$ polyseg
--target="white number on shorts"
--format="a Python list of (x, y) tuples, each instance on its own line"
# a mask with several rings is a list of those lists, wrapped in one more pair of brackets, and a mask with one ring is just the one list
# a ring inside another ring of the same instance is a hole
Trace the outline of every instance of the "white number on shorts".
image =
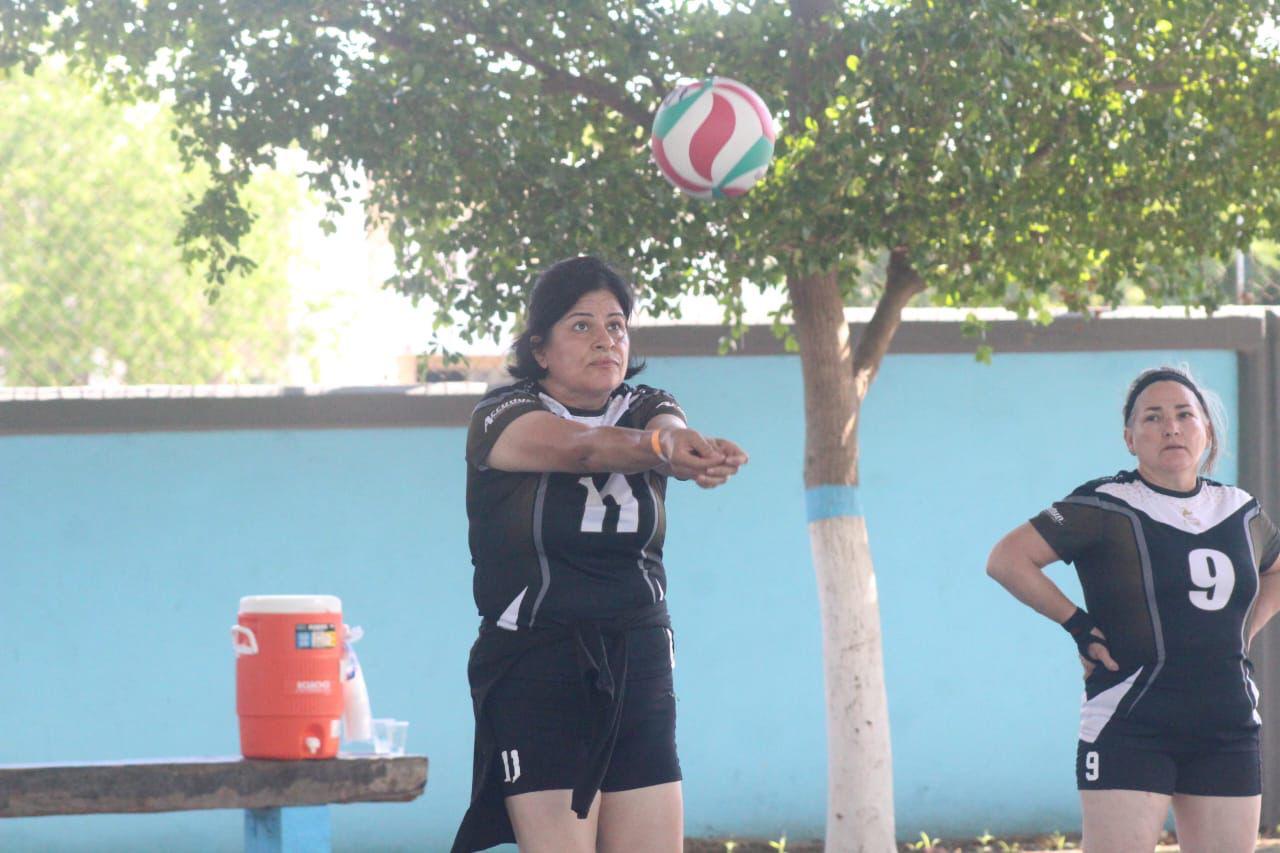
[(521, 772), (518, 751), (513, 749), (508, 751), (501, 751), (501, 758), (504, 769), (504, 782), (511, 783), (515, 782), (519, 777)]
[(1090, 751), (1085, 754), (1085, 779), (1088, 781), (1096, 781), (1099, 777), (1099, 753), (1095, 751)]
[(625, 476), (619, 473), (612, 473), (603, 491), (597, 490), (593, 478), (589, 476), (580, 477), (579, 482), (587, 491), (583, 516), (580, 528), (582, 532), (603, 532), (604, 522), (607, 510), (604, 498), (610, 496), (619, 507), (616, 532), (621, 533), (633, 533), (639, 530), (639, 504)]
[(1226, 606), (1234, 587), (1235, 573), (1231, 561), (1227, 555), (1219, 551), (1211, 549), (1194, 549), (1189, 554), (1191, 582), (1200, 589), (1188, 592), (1191, 602), (1198, 608), (1209, 611), (1219, 610)]

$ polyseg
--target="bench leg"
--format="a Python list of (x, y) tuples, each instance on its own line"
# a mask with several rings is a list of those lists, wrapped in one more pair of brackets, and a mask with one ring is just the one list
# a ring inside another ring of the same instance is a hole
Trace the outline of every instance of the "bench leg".
[(254, 809), (246, 809), (244, 813), (244, 853), (331, 853), (331, 831), (329, 807), (321, 805)]

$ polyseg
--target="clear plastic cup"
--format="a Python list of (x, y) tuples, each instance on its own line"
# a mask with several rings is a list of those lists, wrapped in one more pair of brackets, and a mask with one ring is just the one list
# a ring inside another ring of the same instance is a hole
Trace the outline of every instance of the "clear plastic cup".
[(374, 753), (378, 755), (397, 756), (404, 755), (406, 750), (408, 722), (389, 718), (374, 718), (372, 722), (372, 729)]

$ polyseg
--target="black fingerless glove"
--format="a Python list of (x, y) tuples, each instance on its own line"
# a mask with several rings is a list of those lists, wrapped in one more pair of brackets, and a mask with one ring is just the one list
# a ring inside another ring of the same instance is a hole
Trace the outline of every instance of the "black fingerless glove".
[(1081, 656), (1094, 663), (1102, 663), (1099, 659), (1090, 653), (1089, 648), (1092, 644), (1101, 644), (1110, 653), (1109, 647), (1104, 639), (1092, 633), (1093, 628), (1097, 627), (1091, 616), (1084, 609), (1079, 608), (1061, 625), (1074, 639)]

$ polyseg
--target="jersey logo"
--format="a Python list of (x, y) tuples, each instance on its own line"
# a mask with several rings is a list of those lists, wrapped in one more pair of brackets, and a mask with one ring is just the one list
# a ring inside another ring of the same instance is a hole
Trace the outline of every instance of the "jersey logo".
[(602, 490), (598, 490), (593, 477), (585, 476), (578, 480), (587, 492), (580, 529), (584, 533), (605, 533), (605, 525), (610, 508), (617, 507), (616, 523), (609, 532), (634, 533), (639, 530), (639, 503), (625, 476), (619, 473), (612, 473)]
[(1044, 513), (1047, 517), (1060, 526), (1065, 524), (1065, 520), (1061, 513), (1056, 508), (1050, 507), (1044, 510)]
[(484, 431), (487, 432), (490, 427), (498, 416), (506, 410), (516, 405), (532, 403), (533, 401), (528, 398), (523, 396), (510, 399), (496, 406), (485, 418), (483, 424)]

